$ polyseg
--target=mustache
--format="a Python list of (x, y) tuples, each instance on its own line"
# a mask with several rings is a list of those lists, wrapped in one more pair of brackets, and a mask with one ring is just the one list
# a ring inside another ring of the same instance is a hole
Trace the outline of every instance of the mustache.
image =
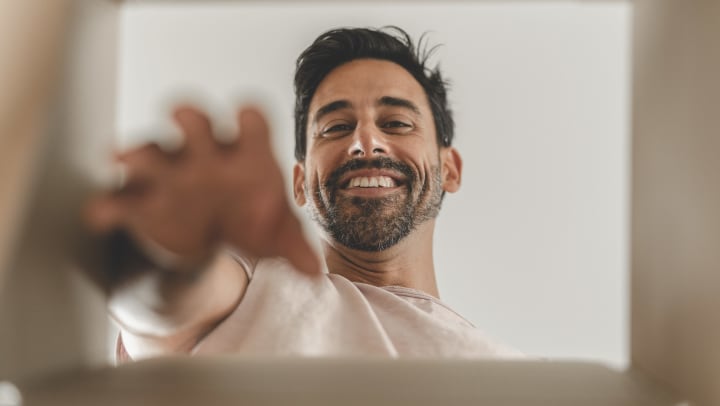
[(396, 171), (402, 174), (406, 177), (408, 187), (411, 187), (417, 177), (414, 170), (408, 165), (402, 162), (386, 157), (381, 157), (370, 159), (353, 159), (343, 164), (332, 172), (324, 184), (324, 188), (331, 190), (337, 188), (339, 180), (350, 171), (362, 169), (386, 169)]

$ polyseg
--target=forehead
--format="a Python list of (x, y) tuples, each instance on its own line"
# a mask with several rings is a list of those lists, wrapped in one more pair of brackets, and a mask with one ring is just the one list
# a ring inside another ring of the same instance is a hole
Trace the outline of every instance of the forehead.
[(402, 98), (413, 101), (425, 113), (429, 113), (429, 106), (426, 95), (422, 87), (412, 75), (401, 66), (389, 61), (373, 59), (358, 59), (339, 66), (330, 72), (322, 81), (316, 90), (310, 105), (309, 111), (311, 118), (318, 108), (332, 102), (340, 100), (347, 100), (356, 106), (371, 105), (381, 98), (386, 96)]

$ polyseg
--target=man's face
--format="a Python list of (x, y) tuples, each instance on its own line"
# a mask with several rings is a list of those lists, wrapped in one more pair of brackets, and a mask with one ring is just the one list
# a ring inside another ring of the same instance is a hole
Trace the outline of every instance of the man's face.
[(328, 74), (318, 87), (309, 106), (306, 161), (295, 166), (294, 180), (295, 198), (299, 205), (306, 204), (311, 217), (319, 223), (328, 237), (350, 248), (366, 251), (380, 251), (395, 245), (420, 224), (435, 218), (439, 210), (443, 191), (455, 191), (460, 183), (460, 158), (453, 148), (438, 148), (432, 112), (422, 87), (405, 69), (389, 61), (361, 59), (340, 66)]

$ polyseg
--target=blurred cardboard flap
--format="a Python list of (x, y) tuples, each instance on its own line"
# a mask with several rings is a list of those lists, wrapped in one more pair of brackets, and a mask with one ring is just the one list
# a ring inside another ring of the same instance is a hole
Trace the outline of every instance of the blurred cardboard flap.
[(42, 140), (48, 135), (45, 127), (48, 117), (48, 110), (61, 56), (63, 34), (67, 18), (68, 2), (62, 0), (46, 3), (31, 0), (20, 2), (0, 2), (0, 82), (0, 135), (0, 289), (3, 281), (8, 252), (11, 248), (14, 236), (18, 231), (37, 164), (37, 159)]
[(113, 369), (93, 371), (79, 371), (62, 379), (24, 387), (28, 404), (37, 405), (54, 404), (60, 399), (74, 406), (101, 404), (106, 405), (235, 405), (241, 401), (249, 404), (340, 405), (416, 405), (593, 406), (675, 406), (673, 399), (636, 373), (628, 372), (622, 373), (599, 365), (582, 362), (551, 362), (414, 359), (354, 358), (341, 359), (232, 356), (182, 357), (147, 360)]

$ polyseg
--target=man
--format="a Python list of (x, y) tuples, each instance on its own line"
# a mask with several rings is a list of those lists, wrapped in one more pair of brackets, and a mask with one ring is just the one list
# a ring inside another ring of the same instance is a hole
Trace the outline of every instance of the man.
[(124, 228), (156, 263), (158, 269), (133, 276), (112, 290), (109, 310), (121, 326), (120, 357), (141, 358), (173, 353), (234, 353), (323, 355), (444, 356), (480, 357), (517, 355), (514, 351), (489, 342), (477, 329), (438, 300), (432, 253), (434, 224), (445, 192), (455, 192), (461, 184), (462, 161), (453, 144), (453, 121), (447, 105), (445, 84), (439, 71), (425, 67), (427, 56), (416, 50), (411, 38), (401, 30), (338, 29), (324, 33), (298, 59), (295, 79), (296, 159), (293, 175), (294, 201), (305, 208), (321, 229), (326, 271), (307, 243), (285, 197), (282, 177), (271, 151), (268, 126), (259, 110), (248, 106), (238, 113), (239, 137), (231, 142), (215, 141), (211, 124), (203, 113), (192, 107), (179, 107), (173, 116), (186, 135), (182, 149), (168, 152), (151, 145), (118, 156), (127, 169), (127, 181), (120, 190), (94, 199), (88, 206), (88, 222), (98, 233)]

